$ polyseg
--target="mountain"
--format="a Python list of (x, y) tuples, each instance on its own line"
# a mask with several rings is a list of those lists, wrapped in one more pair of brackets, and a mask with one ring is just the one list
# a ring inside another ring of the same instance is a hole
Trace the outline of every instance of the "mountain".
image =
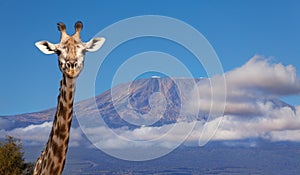
[(25, 127), (32, 124), (39, 124), (43, 123), (47, 121), (52, 121), (55, 113), (55, 108), (50, 108), (52, 109), (45, 110), (38, 112), (28, 113), (11, 116), (0, 116), (0, 128), (6, 130), (12, 130), (10, 129)]
[[(191, 91), (195, 88), (195, 84), (203, 80), (203, 78), (199, 79), (169, 78), (162, 78), (155, 77), (147, 79), (139, 79), (129, 83), (120, 84), (91, 99), (86, 100), (76, 103), (76, 109), (81, 112), (86, 116), (95, 115), (99, 112), (108, 126), (112, 128), (119, 128), (125, 126), (131, 129), (137, 128), (143, 125), (152, 126), (160, 126), (173, 123), (178, 121), (205, 120), (207, 114), (201, 113), (195, 116), (185, 109), (184, 108), (183, 104), (187, 104), (191, 98)], [(52, 121), (55, 113), (55, 108), (51, 108), (43, 111), (12, 116), (2, 116), (0, 119), (6, 120), (6, 124), (0, 127), (7, 130), (12, 128), (23, 127), (33, 124), (40, 124), (46, 121)], [(294, 107), (278, 99), (267, 99), (261, 99), (262, 103), (271, 102), (275, 108), (287, 106), (295, 110)], [(90, 107), (95, 100), (98, 110), (92, 109)], [(77, 120), (74, 120), (72, 126), (78, 126)]]
[[(118, 128), (124, 126), (131, 128), (135, 128), (142, 125), (153, 126), (161, 126), (167, 124), (174, 123), (179, 120), (190, 120), (195, 119), (195, 117), (181, 111), (182, 107), (182, 104), (189, 100), (190, 91), (194, 89), (193, 83), (201, 80), (195, 79), (182, 79), (160, 78), (151, 78), (149, 79), (140, 79), (130, 83), (121, 84), (107, 91), (100, 95), (95, 97), (95, 100), (100, 114), (108, 125), (113, 128)], [(88, 116), (97, 115), (98, 111), (96, 110), (90, 110), (88, 107), (94, 102), (91, 99), (77, 104), (76, 109)]]

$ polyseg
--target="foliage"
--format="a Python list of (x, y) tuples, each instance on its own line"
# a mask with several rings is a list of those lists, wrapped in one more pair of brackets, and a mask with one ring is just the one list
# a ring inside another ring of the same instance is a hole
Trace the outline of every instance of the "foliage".
[(25, 163), (23, 167), (22, 175), (32, 175), (33, 173), (33, 172), (35, 165), (35, 164), (31, 162), (29, 163)]
[(0, 142), (0, 174), (3, 175), (18, 175), (22, 174), (22, 170), (24, 169), (26, 164), (25, 165), (23, 157), (24, 153), (22, 151), (22, 144), (20, 139), (16, 139), (11, 136), (6, 136), (5, 142)]

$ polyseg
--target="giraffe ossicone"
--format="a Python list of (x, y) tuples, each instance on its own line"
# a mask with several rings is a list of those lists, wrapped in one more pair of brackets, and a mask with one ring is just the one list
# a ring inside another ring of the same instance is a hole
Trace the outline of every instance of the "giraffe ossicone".
[(105, 38), (94, 38), (87, 42), (81, 42), (80, 33), (83, 27), (83, 23), (79, 21), (75, 23), (75, 33), (69, 36), (66, 32), (66, 28), (65, 24), (61, 22), (56, 25), (61, 34), (60, 42), (58, 44), (54, 44), (48, 41), (41, 41), (34, 43), (44, 54), (57, 54), (58, 57), (59, 67), (63, 75), (60, 84), (60, 94), (59, 92), (57, 107), (51, 132), (47, 143), (36, 163), (33, 175), (60, 175), (63, 170), (67, 153), (69, 140), (69, 136), (73, 113), (73, 105), (76, 80), (84, 66), (84, 57), (86, 52), (94, 52), (101, 48), (105, 41)]

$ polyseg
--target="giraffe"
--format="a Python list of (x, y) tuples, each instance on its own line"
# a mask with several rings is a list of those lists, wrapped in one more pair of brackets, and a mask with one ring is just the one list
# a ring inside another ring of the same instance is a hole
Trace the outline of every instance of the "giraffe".
[(93, 52), (98, 50), (102, 46), (105, 41), (105, 38), (94, 38), (85, 43), (81, 41), (80, 34), (83, 26), (82, 22), (79, 21), (75, 23), (75, 33), (71, 36), (66, 33), (66, 27), (64, 23), (58, 23), (57, 26), (61, 34), (60, 42), (57, 44), (53, 44), (47, 41), (40, 41), (35, 43), (35, 44), (39, 50), (46, 54), (57, 54), (60, 71), (62, 72), (62, 79), (60, 82), (60, 91), (58, 98), (57, 106), (52, 128), (49, 138), (45, 147), (37, 161), (34, 170), (34, 175), (57, 175), (62, 174), (66, 158), (68, 148), (70, 128), (73, 114), (73, 104), (76, 80), (84, 66), (84, 57), (86, 52)]

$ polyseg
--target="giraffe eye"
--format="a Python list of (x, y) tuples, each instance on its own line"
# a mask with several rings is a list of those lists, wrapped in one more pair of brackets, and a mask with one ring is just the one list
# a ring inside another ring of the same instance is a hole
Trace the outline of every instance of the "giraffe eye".
[(64, 64), (64, 61), (59, 60), (59, 64), (62, 68)]

